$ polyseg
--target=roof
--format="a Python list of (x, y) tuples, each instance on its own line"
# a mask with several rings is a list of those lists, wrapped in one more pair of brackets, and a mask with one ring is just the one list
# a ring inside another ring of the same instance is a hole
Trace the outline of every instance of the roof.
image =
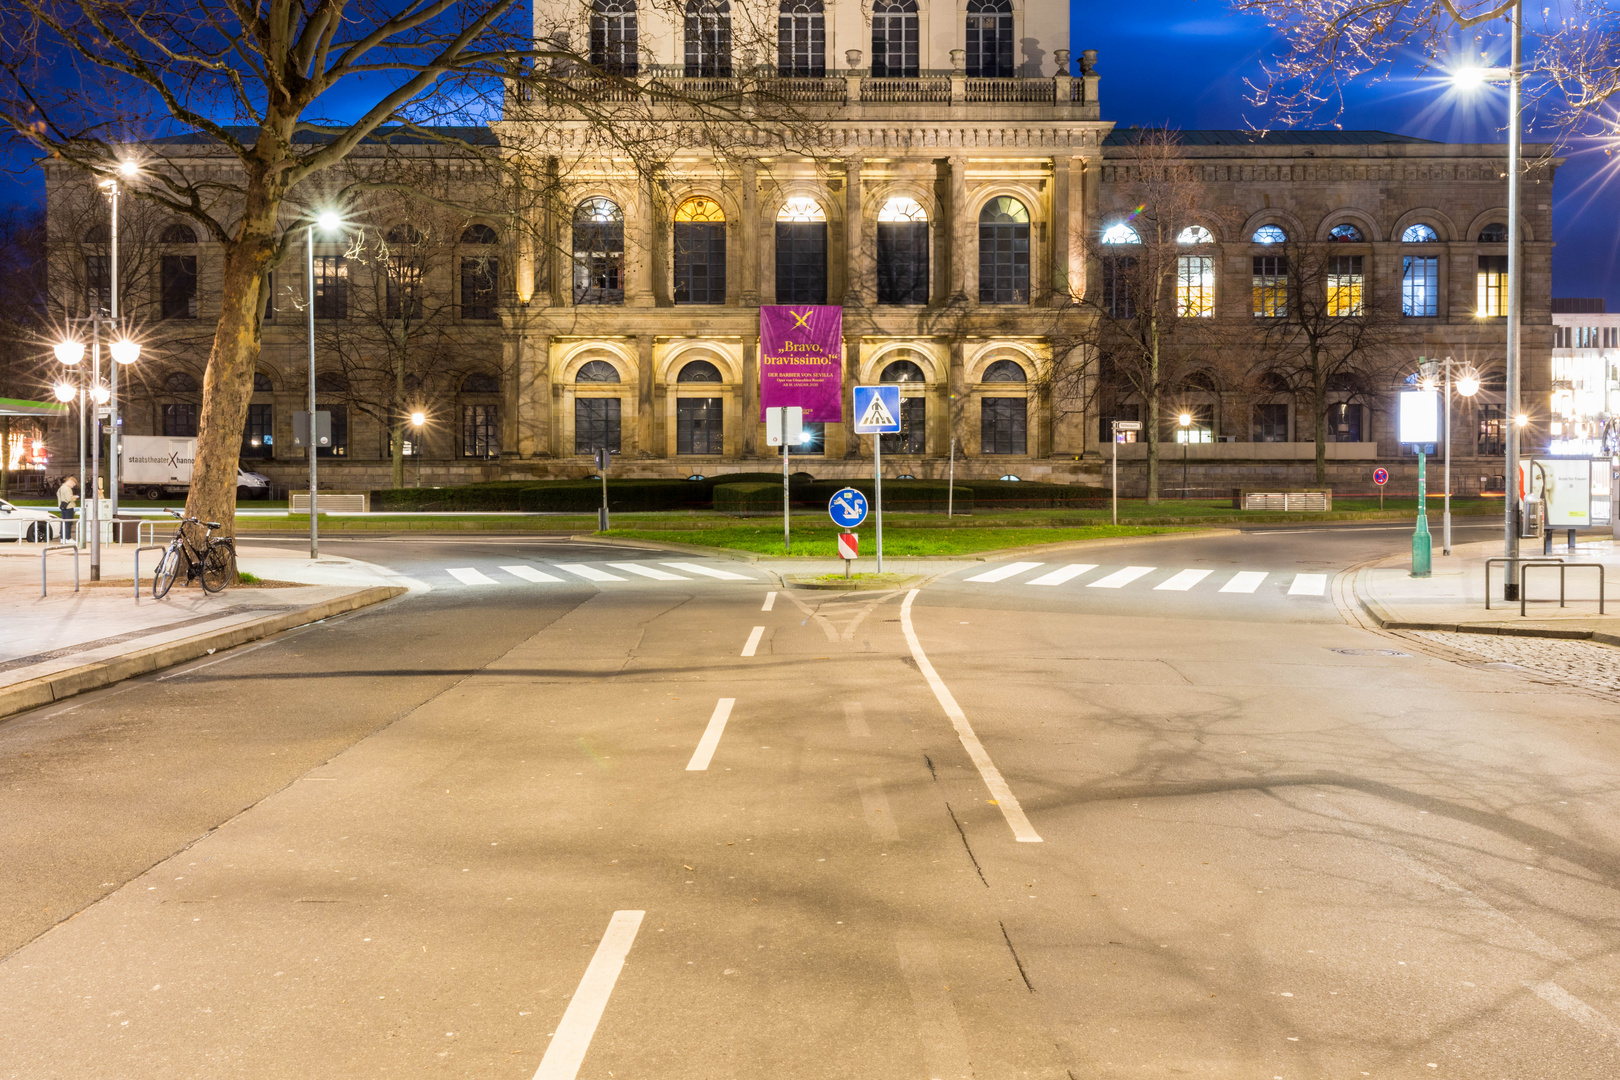
[(1606, 314), (1606, 303), (1605, 298), (1562, 298), (1554, 297), (1551, 301), (1551, 311), (1555, 314)]
[[(492, 130), (485, 126), (423, 126), (421, 130), (435, 133), (445, 139), (487, 146), (499, 145)], [(363, 140), (363, 144), (420, 145), (438, 145), (439, 139), (397, 127), (380, 128)], [(217, 145), (219, 140), (205, 133), (194, 131), (147, 140), (154, 145)], [(335, 136), (329, 133), (313, 131), (299, 131), (294, 134), (293, 141), (295, 145), (317, 145), (331, 141)], [(251, 145), (258, 138), (259, 128), (247, 125), (228, 125), (224, 129), (236, 139)]]
[(65, 415), (68, 408), (67, 404), (18, 399), (0, 398), (0, 416), (49, 417)]
[[(1178, 144), (1192, 146), (1309, 145), (1440, 144), (1436, 141), (1377, 130), (1254, 130), (1232, 129), (1171, 130)], [(1129, 146), (1144, 134), (1165, 129), (1133, 127), (1114, 128), (1103, 141), (1105, 146)]]

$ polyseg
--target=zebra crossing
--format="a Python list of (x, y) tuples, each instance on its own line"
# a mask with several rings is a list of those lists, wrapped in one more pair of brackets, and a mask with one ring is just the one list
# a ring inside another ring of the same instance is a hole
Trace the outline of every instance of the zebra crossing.
[[(1100, 568), (1098, 564), (1076, 563), (1054, 567), (1040, 562), (1018, 561), (995, 566), (961, 580), (966, 583), (981, 584), (1002, 583), (1010, 585), (1049, 588), (1071, 583), (1078, 587), (1115, 590), (1138, 586), (1160, 591), (1188, 593), (1200, 588), (1222, 594), (1254, 595), (1267, 585), (1279, 588), (1286, 586), (1285, 595), (1293, 597), (1325, 597), (1331, 574), (1325, 573), (1254, 571), (1218, 572), (1211, 568), (1172, 569), (1143, 565)], [(1082, 580), (1099, 569), (1104, 573), (1089, 580)]]
[(519, 583), (544, 584), (596, 584), (642, 582), (688, 582), (697, 580), (744, 581), (757, 582), (763, 580), (759, 575), (715, 567), (689, 561), (671, 561), (658, 563), (633, 562), (581, 563), (572, 562), (543, 564), (543, 568), (531, 564), (503, 565), (494, 568), (446, 567), (443, 572), (462, 585), (481, 587), (515, 585)]

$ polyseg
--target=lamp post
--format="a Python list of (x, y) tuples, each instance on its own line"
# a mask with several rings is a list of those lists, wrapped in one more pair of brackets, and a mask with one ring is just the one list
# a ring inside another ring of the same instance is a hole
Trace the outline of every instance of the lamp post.
[(318, 561), (318, 525), (317, 430), (315, 316), (315, 289), (313, 269), (314, 232), (318, 223), (324, 232), (335, 231), (342, 221), (335, 213), (325, 212), (309, 222), (306, 229), (306, 299), (308, 342), (308, 444), (306, 450), (308, 461), (310, 558)]
[(410, 414), (410, 421), (413, 427), (413, 456), (417, 457), (418, 462), (416, 487), (420, 488), (421, 484), (422, 454), (421, 431), (426, 419), (424, 411), (415, 411)]
[(1184, 411), (1179, 415), (1178, 420), (1180, 426), (1183, 446), (1183, 499), (1188, 499), (1188, 472), (1187, 468), (1188, 444), (1190, 437), (1190, 426), (1192, 422), (1192, 417), (1190, 413)]
[[(100, 581), (100, 503), (99, 494), (100, 464), (99, 409), (112, 401), (112, 391), (101, 381), (101, 328), (112, 321), (100, 313), (77, 319), (69, 319), (67, 323), (88, 323), (91, 328), (91, 374), (87, 384), (81, 364), (86, 354), (85, 343), (70, 336), (52, 347), (58, 361), (76, 371), (80, 404), (80, 491), (87, 513), (81, 516), (81, 523), (88, 527), (91, 556), (91, 581)], [(117, 365), (132, 363), (139, 355), (140, 345), (124, 337), (112, 343), (115, 379)], [(91, 489), (87, 494), (84, 479), (84, 446), (88, 430), (90, 437), (90, 461)], [(87, 406), (94, 406), (96, 418), (87, 424), (85, 413)], [(116, 468), (110, 462), (110, 482), (116, 483)], [(77, 545), (84, 546), (84, 528), (77, 533)], [(111, 453), (116, 454), (117, 435), (115, 426)]]
[(1479, 390), (1482, 381), (1478, 373), (1470, 364), (1459, 365), (1450, 355), (1442, 361), (1432, 359), (1423, 363), (1422, 367), (1425, 389), (1433, 389), (1436, 375), (1443, 370), (1444, 382), (1444, 440), (1445, 444), (1442, 554), (1449, 556), (1451, 552), (1451, 426), (1451, 398), (1453, 387), (1452, 367), (1461, 367), (1455, 383), (1456, 393), (1471, 399)]

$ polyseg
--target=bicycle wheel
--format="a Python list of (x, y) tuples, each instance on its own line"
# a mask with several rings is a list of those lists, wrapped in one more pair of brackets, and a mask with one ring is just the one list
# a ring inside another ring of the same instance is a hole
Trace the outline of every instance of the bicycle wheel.
[(209, 544), (202, 561), (201, 583), (206, 592), (217, 593), (221, 591), (229, 584), (235, 573), (235, 558), (234, 547), (229, 542), (219, 541)]
[(174, 541), (160, 558), (156, 568), (153, 584), (153, 597), (159, 599), (163, 598), (170, 589), (177, 574), (180, 560), (178, 541)]

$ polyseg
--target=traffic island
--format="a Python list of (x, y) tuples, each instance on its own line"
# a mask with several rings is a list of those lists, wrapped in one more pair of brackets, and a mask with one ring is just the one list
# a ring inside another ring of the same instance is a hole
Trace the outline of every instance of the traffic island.
[(837, 573), (814, 575), (784, 575), (784, 583), (791, 588), (838, 591), (894, 590), (912, 587), (925, 580), (926, 575), (897, 573), (866, 573), (852, 574), (847, 578)]

